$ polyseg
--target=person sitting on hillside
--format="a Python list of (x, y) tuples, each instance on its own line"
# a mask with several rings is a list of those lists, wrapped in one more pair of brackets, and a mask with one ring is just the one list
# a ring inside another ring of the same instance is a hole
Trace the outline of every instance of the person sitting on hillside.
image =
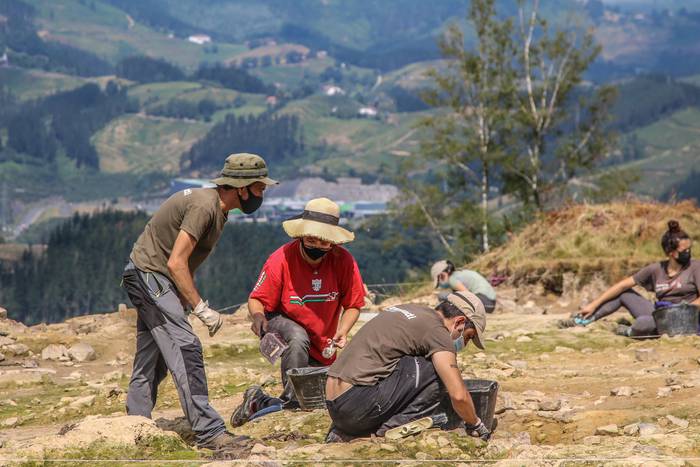
[(480, 299), (484, 306), (486, 313), (492, 313), (496, 305), (496, 293), (489, 281), (476, 271), (467, 269), (455, 270), (455, 266), (450, 260), (442, 260), (433, 264), (431, 268), (431, 276), (436, 288), (449, 289), (449, 291), (443, 291), (437, 296), (443, 300), (450, 292), (468, 291), (475, 294)]
[(312, 366), (327, 366), (335, 361), (334, 348), (344, 348), (348, 334), (359, 316), (359, 311), (364, 305), (365, 290), (358, 266), (352, 255), (340, 245), (354, 240), (354, 234), (338, 225), (340, 210), (337, 204), (324, 197), (308, 201), (302, 214), (284, 222), (283, 229), (294, 240), (282, 246), (268, 258), (250, 295), (248, 303), (252, 331), (261, 338), (265, 332), (276, 332), (289, 346), (281, 355), (281, 372), (283, 391), (279, 399), (266, 395), (258, 385), (246, 389), (242, 403), (234, 412), (231, 419), (232, 426), (239, 426), (247, 422), (253, 414), (276, 405), (282, 408), (297, 408), (298, 403), (287, 375), (287, 370)]
[(486, 325), (486, 317), (483, 305), (477, 296), (469, 292), (452, 293), (434, 309), (420, 304), (405, 304), (389, 307), (360, 328), (349, 344), (329, 370), (326, 385), (327, 405), (332, 424), (325, 442), (339, 442), (372, 435), (383, 436), (389, 430), (431, 415), (437, 410), (446, 389), (455, 412), (463, 419), (470, 434), (486, 440), (490, 437), (490, 431), (478, 417), (471, 397), (465, 386), (457, 364), (456, 353), (472, 340), (477, 347), (483, 349), (482, 340)]
[(618, 282), (593, 301), (580, 308), (580, 319), (583, 325), (598, 320), (611, 314), (621, 307), (625, 307), (636, 320), (631, 326), (619, 325), (616, 333), (627, 336), (643, 336), (656, 335), (656, 325), (653, 315), (655, 304), (644, 298), (632, 289), (636, 285), (655, 293), (657, 307), (673, 304), (688, 303), (700, 306), (700, 261), (691, 260), (691, 249), (692, 243), (688, 234), (681, 229), (678, 221), (672, 220), (668, 222), (668, 229), (661, 238), (661, 246), (668, 259), (648, 265), (631, 276)]

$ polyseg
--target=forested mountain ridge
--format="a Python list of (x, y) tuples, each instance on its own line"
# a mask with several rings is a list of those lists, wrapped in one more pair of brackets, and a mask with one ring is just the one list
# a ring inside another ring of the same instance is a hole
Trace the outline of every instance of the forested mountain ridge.
[[(0, 0), (0, 51), (6, 50), (7, 63), (0, 65), (0, 180), (20, 198), (31, 196), (31, 186), (44, 182), (46, 193), (85, 199), (131, 195), (137, 185), (152, 192), (164, 189), (169, 177), (180, 175), (209, 175), (217, 165), (197, 153), (224, 154), (230, 149), (270, 150), (278, 173), (285, 177), (303, 174), (327, 176), (354, 175), (391, 181), (406, 155), (415, 152), (421, 134), (414, 126), (427, 113), (435, 112), (420, 99), (421, 91), (430, 84), (423, 74), (430, 66), (441, 66), (436, 41), (447, 23), (464, 20), (468, 2), (445, 0), (429, 6), (417, 0), (343, 2), (339, 1), (227, 0), (146, 0), (137, 3), (118, 0)], [(620, 147), (606, 159), (605, 166), (623, 164), (641, 167), (641, 182), (634, 188), (653, 197), (668, 192), (679, 173), (676, 169), (659, 188), (644, 182), (646, 176), (665, 166), (671, 145), (658, 141), (657, 126), (691, 125), (680, 137), (683, 162), (697, 156), (690, 115), (697, 104), (699, 80), (693, 74), (693, 53), (700, 17), (692, 6), (638, 11), (599, 2), (543, 1), (542, 12), (554, 26), (589, 25), (597, 28), (596, 37), (602, 44), (601, 58), (593, 64), (588, 77), (592, 83), (614, 82), (620, 90), (611, 125), (620, 135)], [(52, 100), (68, 101), (89, 93), (88, 83), (99, 84), (102, 94), (115, 102), (99, 104), (86, 100), (67, 114), (47, 111)], [(498, 1), (501, 16), (516, 14), (516, 2)], [(207, 35), (211, 41), (200, 46), (186, 40), (191, 34)], [(651, 36), (659, 38), (641, 57), (638, 45)], [(236, 146), (230, 141), (241, 130), (249, 137)], [(285, 122), (288, 133), (264, 122)], [(81, 185), (80, 191), (64, 189)]]

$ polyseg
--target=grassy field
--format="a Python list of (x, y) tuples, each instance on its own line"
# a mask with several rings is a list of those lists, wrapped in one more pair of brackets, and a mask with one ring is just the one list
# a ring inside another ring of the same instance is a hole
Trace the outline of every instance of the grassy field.
[(565, 272), (575, 272), (582, 283), (590, 279), (592, 274), (599, 274), (614, 282), (634, 272), (641, 267), (664, 257), (660, 244), (661, 237), (666, 230), (668, 220), (675, 219), (679, 221), (683, 229), (692, 235), (700, 232), (700, 210), (690, 202), (675, 204), (621, 202), (602, 205), (573, 205), (554, 212), (543, 214), (505, 245), (479, 257), (470, 267), (483, 272), (506, 271), (511, 277), (533, 283), (539, 280), (556, 287)]
[(8, 88), (15, 98), (22, 101), (35, 99), (49, 95), (58, 92), (70, 90), (90, 81), (84, 78), (64, 74), (25, 69), (21, 68), (8, 67), (6, 68), (0, 68), (0, 83)]
[(640, 174), (640, 182), (634, 187), (636, 192), (654, 197), (658, 197), (667, 193), (682, 180), (696, 165), (700, 157), (700, 109), (694, 108), (688, 108), (675, 113), (652, 124), (634, 131), (640, 142), (644, 145), (647, 156), (643, 159), (620, 165), (620, 169), (633, 169)]
[[(188, 69), (194, 69), (202, 62), (224, 61), (246, 50), (245, 46), (230, 44), (217, 44), (218, 50), (214, 53), (205, 53), (204, 47), (176, 38), (172, 38), (135, 22), (122, 11), (98, 0), (88, 2), (84, 5), (76, 1), (59, 3), (51, 0), (28, 0), (32, 5), (36, 7), (39, 13), (39, 22), (45, 39), (59, 41), (91, 52), (114, 63), (130, 55), (145, 55), (164, 58)], [(94, 5), (94, 9), (88, 5)]]
[(190, 148), (193, 143), (205, 135), (212, 124), (196, 121), (188, 121), (139, 115), (126, 115), (113, 121), (93, 137), (93, 142), (100, 156), (100, 170), (107, 173), (124, 172), (142, 174), (155, 171), (175, 174), (179, 169), (180, 156)]
[[(266, 110), (265, 96), (257, 94), (243, 93), (212, 84), (182, 81), (178, 82), (151, 83), (135, 86), (129, 89), (129, 96), (138, 100), (142, 108), (146, 111), (163, 105), (174, 99), (196, 103), (205, 99), (213, 101), (220, 107), (229, 106), (229, 108), (223, 109), (215, 114), (221, 118), (230, 112), (241, 115), (256, 114)], [(240, 99), (243, 105), (233, 108)], [(213, 120), (217, 121), (219, 118), (215, 116)]]
[(426, 77), (426, 73), (429, 69), (434, 68), (441, 70), (445, 68), (445, 61), (441, 60), (432, 60), (434, 61), (419, 62), (411, 64), (399, 69), (386, 74), (382, 78), (382, 85), (397, 85), (407, 89), (419, 89), (427, 86), (431, 84), (431, 80)]
[(326, 148), (327, 157), (315, 162), (310, 170), (315, 172), (328, 171), (338, 174), (346, 174), (351, 170), (360, 173), (375, 173), (379, 170), (394, 168), (401, 158), (410, 155), (417, 147), (417, 131), (413, 128), (423, 113), (408, 113), (394, 114), (378, 119), (359, 118), (341, 119), (332, 116), (333, 99), (318, 95), (289, 103), (281, 113), (299, 116), (304, 127), (306, 145)]

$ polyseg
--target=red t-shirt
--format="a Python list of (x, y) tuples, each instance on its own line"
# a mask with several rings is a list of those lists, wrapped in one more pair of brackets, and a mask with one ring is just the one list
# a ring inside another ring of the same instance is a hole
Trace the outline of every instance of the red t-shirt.
[(265, 263), (250, 297), (259, 300), (264, 306), (266, 312), (280, 312), (304, 327), (309, 336), (311, 344), (308, 354), (316, 360), (328, 366), (335, 360), (335, 355), (329, 359), (324, 358), (321, 353), (336, 332), (340, 315), (343, 309), (355, 308), (359, 309), (364, 306), (364, 291), (363, 282), (357, 264), (351, 254), (344, 248), (336, 246), (316, 265), (312, 265), (305, 261), (300, 251), (300, 240), (294, 240), (277, 249)]

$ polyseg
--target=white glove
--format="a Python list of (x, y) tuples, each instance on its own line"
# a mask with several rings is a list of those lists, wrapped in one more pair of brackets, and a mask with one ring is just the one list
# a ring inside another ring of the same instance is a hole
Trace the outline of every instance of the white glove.
[(192, 313), (200, 319), (208, 328), (210, 337), (214, 336), (223, 323), (223, 319), (218, 312), (209, 308), (207, 301), (201, 300), (194, 309)]

